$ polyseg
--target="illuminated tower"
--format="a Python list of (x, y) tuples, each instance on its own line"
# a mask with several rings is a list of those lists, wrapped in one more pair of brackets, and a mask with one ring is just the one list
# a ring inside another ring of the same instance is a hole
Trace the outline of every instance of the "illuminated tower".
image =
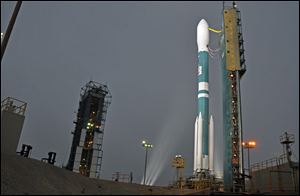
[(223, 18), (221, 42), (221, 54), (223, 90), (223, 124), (224, 146), (224, 157), (223, 161), (224, 179), (224, 187), (225, 191), (240, 192), (244, 190), (243, 169), (242, 134), (241, 96), (240, 81), (246, 70), (245, 64), (243, 40), (242, 32), (240, 10), (239, 12), (234, 2), (232, 7), (223, 9)]
[(111, 95), (106, 85), (99, 84), (93, 81), (89, 81), (82, 89), (81, 94), (81, 98), (77, 115), (75, 131), (71, 133), (74, 134), (71, 150), (67, 167), (70, 170), (92, 178), (99, 178), (100, 174), (103, 153), (102, 149), (102, 145), (106, 115), (108, 106), (111, 102)]

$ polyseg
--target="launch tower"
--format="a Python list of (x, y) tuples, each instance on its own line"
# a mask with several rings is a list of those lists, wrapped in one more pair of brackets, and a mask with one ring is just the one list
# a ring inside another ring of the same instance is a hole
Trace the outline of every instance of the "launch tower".
[(107, 85), (103, 85), (94, 81), (90, 81), (82, 88), (80, 101), (77, 115), (77, 119), (74, 123), (76, 124), (75, 131), (71, 133), (74, 134), (69, 158), (67, 166), (67, 169), (73, 171), (78, 172), (83, 175), (94, 178), (99, 178), (100, 174), (103, 153), (102, 149), (102, 145), (104, 132), (104, 128), (107, 110), (108, 107), (111, 102), (111, 95), (108, 89)]
[(224, 178), (224, 187), (225, 191), (240, 192), (244, 190), (243, 166), (242, 135), (242, 124), (241, 101), (240, 81), (246, 70), (244, 54), (244, 50), (242, 30), (241, 19), (241, 15), (235, 3), (233, 3), (233, 7), (228, 8), (224, 7), (223, 12), (222, 34), (220, 42), (221, 48), (221, 53), (223, 92), (223, 116), (224, 156), (223, 162)]

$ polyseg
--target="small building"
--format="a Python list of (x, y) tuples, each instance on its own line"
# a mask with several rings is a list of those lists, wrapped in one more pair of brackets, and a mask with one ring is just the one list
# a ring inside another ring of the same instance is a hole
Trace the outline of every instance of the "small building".
[(8, 97), (2, 101), (1, 104), (1, 153), (10, 154), (16, 154), (17, 148), (19, 141), (24, 122), (25, 118), (25, 113), (27, 105), (27, 103), (11, 97)]
[(282, 156), (272, 158), (261, 162), (251, 165), (252, 177), (248, 184), (249, 189), (254, 193), (269, 193), (273, 194), (278, 193), (299, 193), (299, 162), (288, 161), (286, 154), (280, 155)]

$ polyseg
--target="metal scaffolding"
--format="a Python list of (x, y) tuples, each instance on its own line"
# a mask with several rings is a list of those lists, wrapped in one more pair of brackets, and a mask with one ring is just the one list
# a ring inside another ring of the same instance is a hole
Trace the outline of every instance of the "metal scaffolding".
[(243, 172), (243, 166), (242, 135), (242, 122), (241, 105), (240, 82), (241, 77), (243, 76), (246, 70), (244, 54), (244, 49), (241, 22), (241, 17), (240, 13), (237, 9), (235, 3), (234, 6), (230, 8), (223, 8), (223, 33), (221, 39), (221, 47), (222, 51), (221, 55), (223, 82), (223, 112), (224, 146), (224, 185), (225, 191), (237, 192), (241, 192), (245, 190)]
[(111, 102), (112, 97), (109, 91), (107, 86), (93, 81), (89, 81), (81, 90), (81, 98), (77, 115), (77, 119), (74, 123), (76, 124), (75, 131), (71, 133), (74, 134), (70, 155), (67, 167), (67, 169), (72, 170), (86, 176), (99, 179), (100, 175), (103, 153), (102, 147), (105, 123), (106, 116), (108, 107)]

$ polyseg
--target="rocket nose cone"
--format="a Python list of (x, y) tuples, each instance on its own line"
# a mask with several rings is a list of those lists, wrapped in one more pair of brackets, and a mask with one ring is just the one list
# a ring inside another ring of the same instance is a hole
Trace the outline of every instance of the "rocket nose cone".
[(208, 24), (205, 19), (201, 19), (199, 23), (198, 22), (197, 31), (197, 40), (198, 48), (198, 52), (203, 51), (208, 51), (207, 46), (209, 42), (209, 33), (208, 26), (209, 28)]
[(205, 19), (200, 19), (202, 20), (198, 23), (197, 30), (197, 34), (199, 34), (199, 32), (204, 31), (206, 31), (207, 30), (208, 32), (208, 26), (209, 28), (208, 24)]
[(207, 20), (202, 19), (198, 24), (197, 29), (197, 38), (198, 52), (203, 51), (208, 51), (208, 48), (207, 48), (209, 41), (209, 36), (208, 25), (206, 21)]
[(201, 19), (199, 23), (198, 24), (198, 29), (200, 26), (204, 26), (205, 28), (205, 26), (208, 27), (208, 24), (205, 19)]

